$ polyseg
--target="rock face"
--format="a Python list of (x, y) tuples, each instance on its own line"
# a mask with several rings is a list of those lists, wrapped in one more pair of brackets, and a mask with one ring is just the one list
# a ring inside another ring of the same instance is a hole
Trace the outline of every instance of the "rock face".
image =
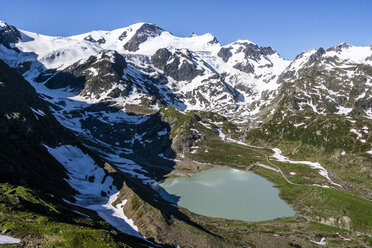
[(328, 48), (327, 51), (330, 51), (341, 52), (345, 49), (347, 49), (351, 47), (350, 45), (344, 42), (340, 44), (339, 45)]
[(0, 44), (4, 45), (5, 47), (10, 49), (14, 49), (15, 48), (11, 46), (12, 43), (16, 43), (21, 39), (21, 35), (17, 28), (1, 21), (0, 22)]
[(196, 77), (202, 75), (204, 71), (197, 68), (194, 62), (194, 57), (190, 51), (181, 52), (183, 51), (176, 51), (172, 54), (167, 48), (162, 48), (157, 51), (151, 58), (151, 63), (157, 68), (162, 70), (166, 75), (171, 77), (177, 81), (190, 81)]
[(315, 53), (311, 55), (309, 59), (305, 65), (305, 66), (310, 65), (314, 63), (320, 59), (323, 54), (324, 56), (325, 52), (323, 48), (319, 48)]
[(91, 42), (97, 42), (99, 44), (105, 44), (106, 42), (107, 41), (103, 38), (101, 38), (97, 40), (93, 39), (91, 35), (87, 35), (89, 36), (84, 37), (84, 40)]
[(254, 66), (252, 64), (244, 62), (240, 62), (242, 63), (238, 63), (234, 65), (234, 68), (246, 73), (254, 73)]
[[(295, 113), (304, 112), (322, 114), (331, 114), (367, 116), (371, 117), (371, 101), (372, 87), (371, 78), (372, 66), (364, 57), (363, 59), (344, 56), (354, 50), (361, 50), (361, 48), (354, 47), (344, 43), (326, 50), (321, 48), (300, 54), (285, 71), (281, 74), (281, 87), (278, 96), (281, 111), (289, 113)], [(362, 48), (366, 51), (365, 57), (368, 57), (368, 48)]]
[(270, 47), (261, 47), (257, 45), (252, 43), (242, 42), (238, 42), (237, 44), (241, 45), (241, 46), (237, 52), (243, 51), (244, 57), (246, 59), (260, 60), (261, 56), (266, 56), (274, 54), (276, 52)]
[(128, 67), (123, 56), (114, 51), (107, 50), (103, 50), (96, 56), (92, 56), (85, 60), (77, 62), (58, 73), (47, 81), (45, 85), (49, 88), (53, 89), (70, 87), (69, 88), (80, 93), (78, 94), (85, 96), (99, 97), (102, 93), (112, 89), (115, 84), (120, 85), (120, 90), (116, 90), (109, 93), (109, 95), (114, 97), (127, 96), (131, 87), (131, 84), (123, 79), (124, 70)]
[[(172, 52), (165, 48), (163, 48), (156, 51), (156, 53), (150, 58), (151, 65), (160, 70), (168, 79), (167, 85), (177, 96), (181, 101), (191, 108), (200, 109), (200, 108), (209, 109), (221, 109), (225, 107), (225, 111), (231, 110), (234, 106), (241, 96), (238, 92), (229, 86), (218, 73), (211, 68), (199, 55), (187, 49), (174, 49)], [(181, 81), (185, 83), (175, 83)]]
[(72, 192), (71, 189), (63, 179), (67, 177), (62, 166), (50, 156), (46, 149), (42, 144), (53, 146), (65, 142), (74, 142), (73, 135), (58, 122), (50, 112), (47, 106), (47, 103), (40, 99), (35, 90), (17, 71), (10, 67), (0, 60), (0, 152), (1, 156), (0, 163), (0, 182), (7, 182), (17, 185), (23, 185), (46, 192), (61, 193)]
[[(134, 52), (138, 50), (139, 49), (139, 45), (146, 41), (147, 41), (147, 39), (155, 37), (160, 35), (164, 30), (157, 26), (153, 24), (144, 23), (139, 29), (138, 29), (134, 35), (124, 46), (125, 49), (129, 51)], [(122, 39), (126, 35), (122, 34), (123, 36), (118, 37)]]
[[(238, 41), (226, 47), (221, 48), (217, 54), (224, 62), (228, 62), (229, 58), (233, 56), (233, 51), (235, 55), (236, 54), (241, 54), (240, 58), (241, 58), (239, 62), (236, 62), (233, 66), (233, 68), (237, 69), (243, 72), (250, 74), (255, 72), (255, 67), (250, 61), (258, 62), (262, 59), (268, 56), (272, 55), (276, 53), (271, 47), (261, 47), (253, 43), (245, 41)], [(268, 67), (272, 67), (272, 64), (269, 64)]]
[(231, 50), (230, 52), (231, 48), (223, 48), (225, 47), (221, 48), (219, 52), (216, 54), (220, 57), (221, 57), (224, 62), (227, 62), (228, 60), (232, 55)]

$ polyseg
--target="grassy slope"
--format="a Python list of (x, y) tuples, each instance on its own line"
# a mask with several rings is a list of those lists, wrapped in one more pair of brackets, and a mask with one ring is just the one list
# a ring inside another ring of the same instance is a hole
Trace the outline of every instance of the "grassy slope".
[[(146, 244), (140, 240), (118, 232), (92, 213), (90, 215), (94, 220), (86, 218), (74, 212), (70, 206), (65, 205), (57, 200), (53, 196), (31, 190), (21, 186), (14, 186), (7, 184), (0, 184), (0, 230), (6, 231), (6, 235), (19, 238), (23, 241), (20, 243), (26, 247), (132, 247), (146, 247)], [(86, 211), (77, 208), (78, 212), (88, 214)]]
[[(251, 130), (247, 136), (247, 142), (249, 143), (279, 147), (282, 149), (283, 153), (294, 159), (317, 161), (339, 178), (346, 181), (357, 187), (370, 191), (372, 191), (372, 156), (365, 151), (372, 150), (372, 121), (367, 119), (355, 117), (353, 119), (349, 119), (343, 116), (333, 115), (321, 116), (315, 115), (310, 118), (303, 116), (292, 116), (283, 119), (279, 118), (272, 120), (259, 129)], [(364, 136), (361, 139), (355, 134), (349, 130), (356, 129)], [(301, 123), (305, 123), (297, 127), (293, 125)], [(363, 129), (365, 127), (369, 128), (365, 133)], [(344, 151), (345, 155), (341, 155)]]

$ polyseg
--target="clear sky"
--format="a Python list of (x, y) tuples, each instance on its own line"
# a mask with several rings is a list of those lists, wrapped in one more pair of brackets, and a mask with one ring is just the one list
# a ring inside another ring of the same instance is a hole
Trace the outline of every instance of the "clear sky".
[(270, 46), (277, 50), (284, 58), (293, 59), (296, 55), (305, 50), (322, 47), (326, 48), (330, 46), (345, 42), (355, 45), (372, 45), (372, 0), (269, 0), (265, 1), (235, 0), (226, 1), (218, 0), (188, 0), (184, 1), (176, 0), (130, 0), (66, 0), (62, 1), (52, 0), (10, 0), (1, 2), (0, 13), (0, 19), (14, 25), (18, 28), (43, 34), (65, 36), (83, 33), (96, 29), (107, 30), (128, 26), (137, 22), (149, 22), (154, 23), (178, 36), (186, 36), (193, 32), (197, 34), (212, 33), (224, 45), (239, 39), (248, 39), (262, 46)]

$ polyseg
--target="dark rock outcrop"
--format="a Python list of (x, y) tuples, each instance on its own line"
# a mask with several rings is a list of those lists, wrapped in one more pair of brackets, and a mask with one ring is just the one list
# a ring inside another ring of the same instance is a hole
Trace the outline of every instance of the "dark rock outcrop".
[(236, 64), (232, 67), (246, 73), (254, 73), (254, 66), (247, 62), (241, 62)]
[(101, 38), (97, 40), (93, 39), (91, 35), (89, 35), (83, 38), (85, 39), (83, 40), (91, 42), (95, 42), (99, 44), (103, 44), (107, 42), (106, 41), (102, 36)]
[[(164, 30), (156, 25), (152, 24), (145, 23), (138, 29), (134, 35), (124, 46), (125, 49), (129, 51), (134, 52), (138, 50), (139, 49), (139, 45), (144, 42), (149, 38), (155, 37), (160, 35)], [(123, 33), (124, 36), (120, 36), (119, 39), (123, 40), (125, 36), (126, 38), (126, 34)]]
[(125, 31), (117, 38), (121, 41), (124, 40), (127, 36), (127, 31)]
[(71, 189), (64, 179), (67, 177), (64, 169), (48, 152), (44, 145), (52, 146), (56, 146), (62, 143), (75, 143), (75, 137), (57, 121), (49, 111), (47, 103), (40, 99), (34, 88), (14, 69), (9, 67), (0, 59), (0, 170), (0, 182), (5, 182), (17, 185), (23, 185), (31, 188), (53, 193), (58, 194), (72, 192)]
[(260, 60), (262, 56), (266, 56), (274, 54), (276, 52), (270, 47), (262, 47), (257, 45), (253, 43), (245, 42), (238, 42), (237, 44), (241, 45), (241, 51), (237, 51), (239, 52), (243, 52), (244, 54), (245, 59), (251, 59), (256, 61)]
[(346, 49), (350, 47), (350, 45), (344, 42), (336, 46), (333, 46), (327, 49), (326, 51), (331, 51), (340, 52), (344, 49)]
[(323, 48), (319, 48), (315, 53), (310, 56), (308, 62), (304, 65), (306, 66), (310, 65), (319, 60), (320, 57), (324, 54), (325, 54), (325, 50)]
[(5, 23), (1, 23), (3, 24), (3, 27), (0, 26), (0, 44), (1, 44), (7, 48), (10, 49), (14, 49), (18, 50), (9, 44), (16, 43), (21, 39), (21, 34), (17, 28), (13, 26), (9, 25)]
[(45, 85), (49, 88), (53, 89), (69, 87), (84, 96), (92, 95), (99, 97), (101, 93), (106, 91), (112, 88), (115, 83), (124, 86), (119, 89), (114, 90), (110, 93), (112, 97), (127, 96), (131, 87), (131, 83), (123, 79), (124, 70), (127, 68), (127, 64), (123, 56), (115, 51), (107, 50), (103, 50), (96, 56), (91, 56), (85, 61), (79, 61), (58, 73), (47, 81)]
[(217, 55), (222, 58), (223, 61), (225, 62), (229, 61), (228, 60), (232, 55), (231, 50), (232, 48), (230, 47), (228, 48), (221, 48)]
[[(171, 77), (176, 80), (179, 81), (192, 80), (197, 76), (203, 74), (203, 71), (197, 68), (193, 61), (193, 55), (189, 50), (185, 53), (178, 51), (174, 52), (176, 53), (171, 53), (167, 48), (163, 48), (158, 50), (157, 50), (155, 54), (151, 57), (151, 63), (157, 68), (163, 70), (164, 74)], [(183, 58), (183, 61), (181, 65), (181, 58)]]

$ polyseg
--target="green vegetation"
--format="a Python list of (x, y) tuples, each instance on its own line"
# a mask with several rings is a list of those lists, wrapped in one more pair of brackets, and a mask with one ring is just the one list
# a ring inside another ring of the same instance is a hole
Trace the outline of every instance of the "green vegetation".
[[(206, 163), (210, 163), (218, 165), (224, 165), (239, 168), (244, 168), (257, 162), (263, 161), (264, 157), (260, 154), (251, 149), (250, 149), (243, 145), (232, 143), (227, 143), (220, 140), (214, 140), (210, 141), (204, 141), (199, 143), (199, 152), (194, 154), (189, 154), (189, 157), (200, 162)], [(263, 149), (259, 149), (259, 151), (270, 154), (269, 150)]]
[[(237, 128), (234, 124), (230, 122), (224, 117), (218, 114), (210, 112), (196, 111), (192, 111), (183, 113), (171, 107), (168, 107), (161, 110), (162, 116), (162, 120), (170, 123), (171, 127), (171, 133), (170, 137), (173, 138), (177, 136), (187, 136), (193, 134), (191, 129), (196, 129), (199, 133), (202, 136), (206, 139), (219, 139), (218, 134), (215, 123), (219, 123), (222, 132), (232, 137), (236, 137), (238, 134)], [(202, 122), (207, 125), (199, 123)]]
[[(363, 232), (371, 233), (372, 229), (372, 202), (361, 199), (344, 192), (339, 191), (335, 189), (331, 189), (319, 187), (313, 187), (294, 185), (287, 183), (283, 178), (278, 176), (275, 172), (262, 168), (257, 168), (256, 166), (255, 171), (256, 173), (263, 176), (273, 182), (280, 190), (280, 197), (288, 202), (299, 213), (311, 217), (311, 219), (326, 223), (327, 224), (355, 230)], [(352, 219), (349, 224), (348, 218)]]
[[(312, 115), (308, 116), (302, 115), (294, 115), (284, 118), (281, 114), (277, 113), (272, 121), (264, 124), (261, 128), (249, 131), (245, 140), (250, 143), (269, 143), (273, 146), (277, 145), (284, 141), (291, 141), (316, 147), (324, 153), (328, 154), (338, 150), (343, 150), (347, 152), (359, 153), (371, 149), (372, 137), (363, 130), (372, 130), (372, 122), (368, 119), (356, 117), (350, 119), (344, 116), (336, 115)], [(351, 132), (351, 128), (357, 130), (361, 133), (362, 138), (358, 138), (357, 134)], [(366, 127), (369, 129), (364, 129)]]
[(15, 186), (7, 184), (0, 184), (0, 231), (6, 231), (6, 235), (19, 238), (25, 247), (129, 247), (145, 247), (144, 242), (117, 232), (110, 226), (93, 215), (92, 219), (84, 218), (80, 215), (74, 212), (67, 206), (57, 200), (54, 196), (20, 186)]
[[(365, 236), (359, 236), (350, 231), (312, 221), (308, 221), (299, 217), (294, 217), (290, 218), (281, 218), (269, 221), (251, 223), (234, 220), (227, 220), (207, 218), (197, 218), (196, 220), (204, 226), (208, 230), (218, 235), (231, 242), (244, 246), (248, 244), (254, 247), (290, 247), (290, 243), (304, 247), (316, 247), (310, 240), (318, 241), (324, 237), (327, 243), (326, 247), (367, 247), (371, 244), (372, 239)], [(350, 239), (351, 240), (344, 240), (340, 236)]]
[[(372, 122), (368, 119), (356, 117), (352, 118), (338, 115), (314, 115), (310, 117), (301, 115), (294, 115), (281, 119), (283, 117), (278, 115), (275, 118), (258, 129), (254, 129), (247, 133), (246, 141), (252, 144), (256, 144), (274, 147), (279, 147), (285, 155), (294, 159), (303, 160), (316, 161), (321, 163), (323, 167), (330, 171), (338, 178), (347, 183), (353, 185), (348, 188), (358, 194), (365, 195), (365, 190), (372, 192), (372, 174), (371, 167), (372, 155), (365, 152), (372, 149), (372, 138), (371, 134), (372, 126)], [(355, 130), (361, 135), (359, 138), (355, 132), (350, 130)]]

